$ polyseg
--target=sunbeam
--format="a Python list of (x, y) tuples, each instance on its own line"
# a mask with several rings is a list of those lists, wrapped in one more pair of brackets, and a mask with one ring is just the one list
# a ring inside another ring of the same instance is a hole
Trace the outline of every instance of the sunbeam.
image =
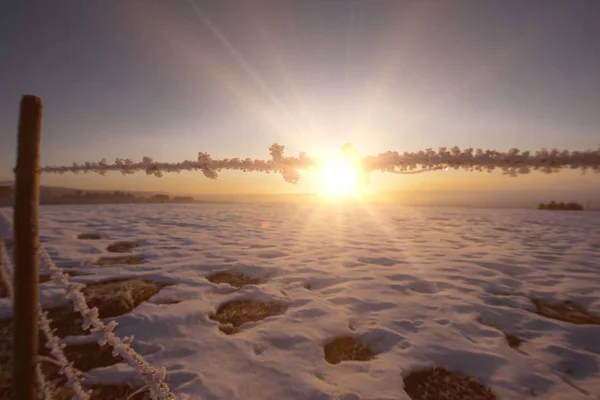
[(194, 11), (201, 19), (213, 35), (220, 43), (227, 52), (246, 73), (250, 77), (252, 81), (277, 109), (281, 113), (292, 123), (292, 126), (297, 134), (303, 131), (291, 113), (285, 108), (280, 100), (276, 97), (268, 86), (263, 78), (249, 63), (242, 54), (221, 31), (215, 23), (213, 23), (206, 13), (198, 6), (195, 0), (186, 0), (190, 5)]

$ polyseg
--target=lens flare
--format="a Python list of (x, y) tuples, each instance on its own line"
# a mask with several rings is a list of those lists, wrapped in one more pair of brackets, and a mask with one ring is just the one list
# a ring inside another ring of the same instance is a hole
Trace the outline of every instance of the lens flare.
[(335, 159), (324, 162), (320, 171), (321, 179), (321, 193), (332, 196), (345, 196), (357, 194), (360, 182), (359, 181), (359, 176), (357, 167), (351, 161), (342, 159)]

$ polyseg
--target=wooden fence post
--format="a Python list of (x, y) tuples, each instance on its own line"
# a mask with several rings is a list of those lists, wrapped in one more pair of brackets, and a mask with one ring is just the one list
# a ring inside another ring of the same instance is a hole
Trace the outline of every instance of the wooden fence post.
[(39, 283), (38, 260), (39, 234), (38, 229), (40, 141), (41, 137), (42, 103), (40, 98), (25, 94), (21, 101), (18, 131), (17, 160), (15, 175), (14, 218), (14, 256), (15, 260), (14, 283), (14, 316), (13, 383), (15, 400), (37, 400), (38, 391), (35, 372), (38, 352), (38, 329)]
[[(4, 244), (4, 240), (2, 236), (0, 234), (0, 269), (2, 265), (3, 252)], [(8, 286), (12, 283), (10, 282), (4, 282), (7, 291), (9, 290)], [(2, 278), (2, 275), (0, 275), (0, 278)], [(3, 278), (2, 281), (4, 281)]]

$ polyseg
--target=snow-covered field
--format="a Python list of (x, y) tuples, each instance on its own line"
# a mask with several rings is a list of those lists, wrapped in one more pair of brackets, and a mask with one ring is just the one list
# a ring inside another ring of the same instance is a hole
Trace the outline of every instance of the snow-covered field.
[[(166, 367), (171, 388), (194, 399), (246, 400), (409, 399), (403, 388), (403, 375), (417, 368), (435, 365), (470, 374), (490, 386), (500, 399), (600, 399), (600, 325), (573, 325), (537, 315), (530, 298), (573, 301), (600, 315), (600, 213), (579, 213), (514, 210), (431, 209), (351, 206), (169, 205), (114, 205), (96, 206), (41, 207), (41, 241), (59, 266), (90, 274), (71, 278), (76, 282), (91, 282), (108, 278), (133, 276), (174, 283), (128, 314), (116, 318), (118, 336), (135, 335), (133, 346), (153, 365)], [(225, 335), (209, 316), (223, 302), (239, 298), (276, 300), (287, 305), (286, 313), (241, 326), (239, 334)], [(358, 335), (378, 353), (374, 360), (329, 364), (324, 358), (323, 344), (346, 333)], [(106, 256), (106, 245), (122, 240), (137, 241), (141, 246), (131, 251), (143, 255), (146, 262), (139, 265), (101, 266), (91, 264), (99, 257)], [(205, 278), (211, 272), (232, 269), (265, 280), (262, 284), (245, 286), (238, 291), (227, 284), (213, 284)], [(111, 384), (134, 379), (135, 373), (124, 363), (91, 371), (90, 378)], [(53, 282), (42, 283), (42, 299), (47, 303), (65, 299)], [(526, 339), (519, 349), (510, 348), (505, 338), (505, 332)], [(80, 233), (100, 233), (101, 240), (77, 240)], [(0, 298), (0, 315), (10, 314), (9, 300)]]

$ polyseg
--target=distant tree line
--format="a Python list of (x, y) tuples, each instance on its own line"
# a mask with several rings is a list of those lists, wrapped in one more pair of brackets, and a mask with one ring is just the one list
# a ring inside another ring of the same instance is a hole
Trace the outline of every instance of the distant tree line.
[[(193, 203), (198, 202), (191, 196), (176, 196), (172, 197), (168, 194), (138, 195), (125, 191), (96, 191), (74, 190), (60, 194), (41, 186), (40, 191), (40, 204), (101, 204), (124, 203)], [(0, 207), (11, 206), (14, 199), (12, 187), (8, 185), (0, 185)]]
[(190, 196), (176, 196), (173, 198), (167, 194), (156, 194), (149, 196), (137, 196), (130, 192), (118, 191), (111, 192), (74, 190), (73, 192), (60, 195), (62, 196), (44, 199), (43, 203), (50, 204), (87, 204), (110, 203), (174, 203), (178, 203), (195, 202), (194, 198)]
[(567, 202), (569, 203), (562, 202), (558, 203), (554, 201), (547, 203), (540, 203), (537, 208), (540, 210), (563, 210), (580, 211), (584, 209), (582, 205), (578, 203), (574, 202)]

